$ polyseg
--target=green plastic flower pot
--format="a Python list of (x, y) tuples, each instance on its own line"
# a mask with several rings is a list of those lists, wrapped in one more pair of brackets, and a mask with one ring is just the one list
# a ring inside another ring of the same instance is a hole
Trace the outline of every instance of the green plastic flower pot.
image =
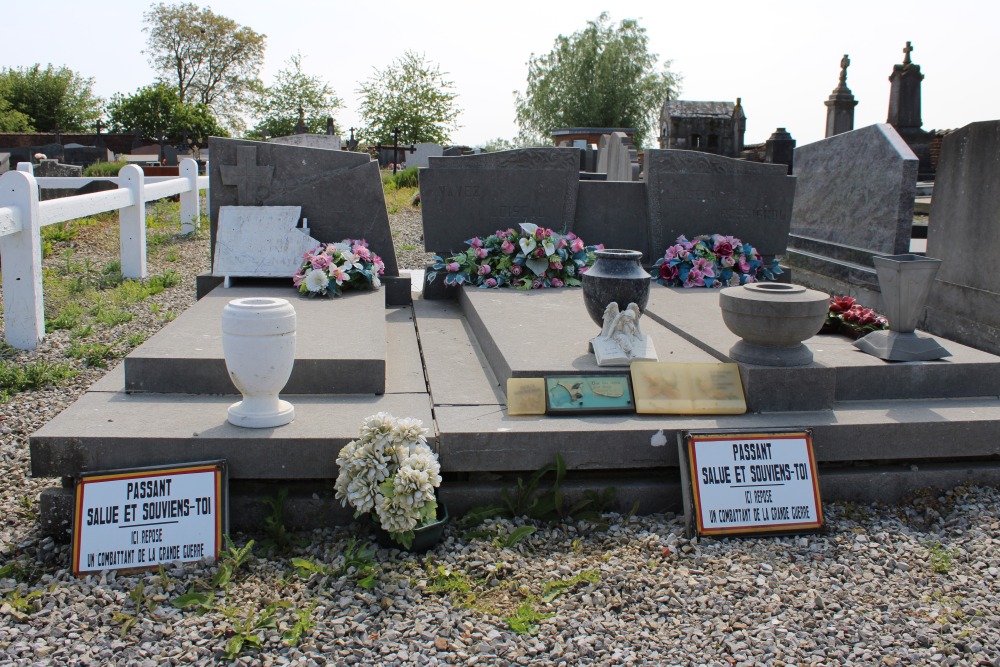
[(423, 553), (435, 546), (441, 539), (446, 529), (449, 518), (447, 508), (443, 503), (439, 503), (437, 509), (437, 520), (433, 523), (414, 529), (414, 539), (412, 545), (408, 549), (391, 537), (389, 533), (380, 526), (375, 515), (371, 515), (376, 541), (382, 546), (388, 548), (396, 548), (416, 553)]

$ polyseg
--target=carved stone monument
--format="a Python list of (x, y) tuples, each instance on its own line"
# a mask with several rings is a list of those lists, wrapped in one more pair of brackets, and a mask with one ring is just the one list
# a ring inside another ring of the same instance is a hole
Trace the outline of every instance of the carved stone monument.
[(652, 342), (648, 336), (642, 333), (639, 324), (641, 315), (639, 307), (636, 303), (630, 303), (625, 310), (620, 310), (617, 302), (612, 301), (605, 309), (602, 333), (590, 341), (590, 347), (595, 355), (598, 366), (628, 366), (634, 361), (657, 361), (658, 357)]

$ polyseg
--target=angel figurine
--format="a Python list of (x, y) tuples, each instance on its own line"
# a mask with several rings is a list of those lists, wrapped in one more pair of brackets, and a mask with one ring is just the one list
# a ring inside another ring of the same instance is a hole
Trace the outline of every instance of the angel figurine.
[(633, 360), (657, 360), (656, 354), (651, 341), (640, 331), (639, 322), (641, 314), (637, 303), (630, 303), (624, 311), (620, 310), (617, 302), (611, 301), (605, 309), (601, 334), (590, 342), (599, 365), (627, 365)]

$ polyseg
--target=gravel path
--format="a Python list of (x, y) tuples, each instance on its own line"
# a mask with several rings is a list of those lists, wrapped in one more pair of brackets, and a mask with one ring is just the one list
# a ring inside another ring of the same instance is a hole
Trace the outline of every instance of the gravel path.
[[(238, 664), (489, 665), (1000, 665), (1000, 492), (993, 488), (961, 487), (939, 494), (917, 494), (905, 507), (824, 504), (828, 530), (822, 535), (755, 539), (684, 539), (680, 520), (672, 515), (606, 516), (607, 527), (584, 523), (534, 524), (538, 531), (508, 547), (510, 533), (524, 521), (491, 520), (471, 536), (453, 524), (442, 544), (423, 557), (386, 549), (346, 562), (345, 550), (365, 548), (370, 537), (358, 525), (284, 537), (279, 531), (233, 536), (237, 545), (257, 540), (227, 585), (210, 582), (220, 568), (192, 565), (166, 568), (160, 573), (124, 576), (112, 571), (76, 580), (68, 571), (69, 547), (40, 536), (36, 519), (38, 491), (52, 482), (29, 478), (28, 435), (60, 411), (105, 371), (72, 361), (81, 374), (56, 388), (18, 394), (0, 408), (0, 665), (225, 665), (227, 649)], [(152, 249), (149, 272), (178, 271), (182, 283), (129, 308), (133, 321), (95, 334), (120, 355), (128, 351), (127, 334), (151, 334), (164, 324), (166, 311), (179, 312), (194, 299), (193, 276), (208, 266), (205, 236)], [(399, 246), (419, 243), (419, 214), (405, 211), (392, 217), (401, 268), (421, 268), (427, 255)], [(64, 361), (71, 335), (54, 331), (34, 353), (2, 350), (0, 359)], [(94, 231), (73, 240), (96, 267), (117, 253), (117, 244)]]

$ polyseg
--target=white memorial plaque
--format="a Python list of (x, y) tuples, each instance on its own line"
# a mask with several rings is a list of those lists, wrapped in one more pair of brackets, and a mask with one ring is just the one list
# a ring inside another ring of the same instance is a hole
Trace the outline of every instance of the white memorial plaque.
[(225, 527), (226, 503), (224, 461), (175, 466), (170, 468), (126, 470), (84, 475), (77, 484), (74, 518), (72, 567), (75, 575), (110, 569), (129, 570), (158, 567), (160, 563), (216, 560)]
[(688, 432), (680, 436), (679, 446), (688, 525), (695, 524), (699, 535), (718, 535), (801, 532), (818, 530), (824, 524), (810, 430), (793, 432), (734, 433), (730, 432)]
[(219, 210), (219, 216), (212, 275), (230, 277), (278, 277), (291, 279), (301, 265), (305, 253), (319, 245), (319, 241), (310, 236), (308, 231), (297, 227), (302, 207), (294, 206), (222, 206)]

